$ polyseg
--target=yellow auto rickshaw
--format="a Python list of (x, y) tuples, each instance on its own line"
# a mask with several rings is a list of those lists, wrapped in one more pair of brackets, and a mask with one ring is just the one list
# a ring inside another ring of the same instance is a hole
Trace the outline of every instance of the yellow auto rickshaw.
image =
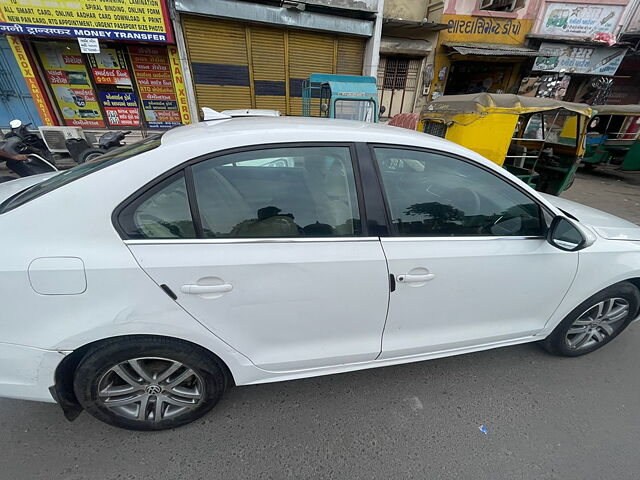
[(589, 123), (586, 136), (586, 151), (582, 160), (585, 169), (591, 169), (601, 164), (610, 164), (619, 165), (622, 170), (633, 171), (640, 171), (640, 105), (634, 104), (630, 105), (593, 105), (594, 114)]
[(445, 138), (473, 150), (507, 169), (538, 190), (556, 195), (570, 187), (585, 149), (585, 133), (592, 110), (589, 105), (541, 98), (504, 94), (477, 93), (464, 95), (441, 96), (424, 107), (417, 130)]

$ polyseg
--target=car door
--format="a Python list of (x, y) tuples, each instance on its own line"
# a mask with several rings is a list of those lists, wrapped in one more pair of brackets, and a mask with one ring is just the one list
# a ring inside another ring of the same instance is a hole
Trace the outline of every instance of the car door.
[(246, 150), (214, 155), (166, 178), (121, 210), (118, 217), (119, 226), (139, 264), (158, 285), (164, 285), (177, 296), (176, 301), (212, 332), (266, 371), (286, 371), (373, 360), (379, 355), (389, 293), (388, 274), (384, 254), (377, 237), (367, 237), (362, 225), (352, 146), (331, 144), (298, 146), (256, 147)]
[(393, 236), (381, 239), (390, 271), (395, 276), (397, 287), (391, 295), (381, 358), (405, 356), (459, 349), (527, 338), (541, 330), (569, 289), (577, 270), (578, 254), (562, 251), (551, 246), (545, 239), (545, 212), (537, 202), (501, 175), (470, 161), (439, 152), (377, 145), (372, 150), (386, 198)]

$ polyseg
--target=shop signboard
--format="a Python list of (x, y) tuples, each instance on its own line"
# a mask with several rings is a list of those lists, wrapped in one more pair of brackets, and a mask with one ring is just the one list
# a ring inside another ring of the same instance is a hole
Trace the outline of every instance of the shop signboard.
[(138, 102), (135, 93), (123, 92), (99, 92), (99, 96), (107, 117), (108, 125), (115, 126), (140, 126)]
[(615, 74), (625, 54), (627, 49), (620, 48), (581, 46), (543, 42), (540, 46), (541, 56), (536, 57), (532, 70), (537, 71), (573, 73), (610, 76)]
[(188, 98), (186, 92), (186, 87), (184, 82), (184, 78), (180, 64), (180, 57), (176, 46), (168, 46), (167, 50), (169, 54), (171, 73), (176, 93), (177, 102), (180, 114), (180, 119), (183, 124), (187, 124), (191, 123), (191, 115), (188, 103)]
[(104, 41), (115, 40), (166, 43), (173, 43), (173, 36), (165, 0), (18, 0), (0, 0), (0, 33), (19, 35), (31, 35), (57, 37), (87, 37), (98, 38)]
[(89, 59), (92, 69), (93, 78), (97, 84), (105, 85), (132, 86), (131, 78), (126, 66), (126, 62), (120, 49), (107, 48), (102, 49), (100, 53), (89, 55)]
[(504, 44), (515, 45), (523, 45), (525, 41), (526, 35), (530, 30), (532, 26), (532, 20), (524, 19), (511, 19), (462, 15), (443, 15), (441, 22), (447, 25), (446, 29), (441, 31), (439, 35), (440, 42), (449, 41), (474, 42)]
[(173, 82), (169, 60), (166, 49), (150, 46), (128, 47), (131, 61), (146, 120), (150, 128), (169, 128), (182, 123)]
[(615, 5), (567, 3), (554, 3), (546, 3), (546, 8), (538, 34), (572, 37), (591, 37), (598, 33), (614, 33), (625, 7), (624, 5)]
[(37, 43), (36, 48), (46, 76), (66, 125), (82, 127), (104, 127), (104, 123), (95, 92), (92, 88), (88, 72), (77, 44), (70, 44), (64, 49), (44, 43)]

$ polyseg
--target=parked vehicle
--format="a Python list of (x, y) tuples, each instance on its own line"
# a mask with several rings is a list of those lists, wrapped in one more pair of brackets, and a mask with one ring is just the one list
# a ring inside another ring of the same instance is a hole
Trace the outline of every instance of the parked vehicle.
[(0, 228), (5, 248), (0, 249), (0, 277), (3, 312), (0, 322), (0, 396), (58, 402), (70, 419), (84, 409), (106, 423), (130, 429), (157, 430), (184, 425), (212, 409), (228, 387), (280, 381), (424, 360), (536, 341), (554, 355), (580, 356), (607, 345), (637, 317), (640, 300), (640, 228), (619, 218), (562, 199), (539, 194), (491, 161), (452, 142), (400, 128), (339, 120), (255, 117), (218, 120), (180, 127), (114, 151), (8, 196), (0, 186)]
[(95, 159), (110, 151), (124, 146), (124, 143), (122, 143), (126, 136), (132, 133), (131, 131), (111, 131), (102, 135), (98, 142), (98, 147), (92, 147), (86, 139), (75, 138), (67, 139), (65, 144), (72, 158), (78, 163), (84, 163)]
[(56, 167), (46, 159), (32, 152), (36, 149), (25, 144), (23, 139), (15, 134), (7, 137), (2, 143), (2, 149), (8, 153), (15, 155), (20, 154), (27, 155), (27, 160), (21, 161), (10, 159), (0, 158), (0, 165), (4, 162), (12, 175), (0, 175), (0, 183), (11, 181), (17, 178), (25, 177), (58, 171)]
[(302, 90), (302, 110), (303, 116), (315, 116), (377, 123), (379, 119), (378, 94), (375, 77), (329, 74), (311, 74), (308, 79), (303, 81)]
[(41, 137), (37, 134), (28, 130), (32, 123), (23, 124), (21, 120), (15, 119), (10, 122), (10, 131), (5, 136), (6, 140), (12, 137), (16, 137), (21, 140), (20, 149), (21, 149), (20, 153), (29, 155), (34, 154), (45, 159), (47, 162), (55, 165), (55, 160), (53, 155)]
[(569, 188), (573, 182), (577, 168), (584, 153), (586, 127), (592, 111), (589, 105), (559, 101), (551, 99), (502, 94), (479, 93), (463, 95), (442, 96), (428, 104), (422, 112), (422, 120), (418, 130), (445, 138), (484, 155), (498, 165), (503, 166), (535, 189), (547, 193), (558, 195)]
[(638, 139), (640, 132), (640, 105), (595, 105), (593, 118), (589, 121), (588, 130), (586, 136), (586, 151), (582, 160), (584, 166), (588, 169), (594, 168), (601, 164), (611, 164), (620, 165), (621, 170), (634, 171), (640, 170), (640, 143)]

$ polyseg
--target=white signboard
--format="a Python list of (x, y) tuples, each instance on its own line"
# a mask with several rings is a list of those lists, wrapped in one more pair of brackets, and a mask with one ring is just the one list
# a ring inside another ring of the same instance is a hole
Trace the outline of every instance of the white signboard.
[(538, 33), (542, 34), (573, 37), (590, 37), (597, 33), (613, 33), (619, 22), (625, 6), (619, 5), (586, 4), (564, 3), (547, 3), (543, 20)]
[(80, 48), (81, 53), (87, 53), (96, 54), (100, 53), (100, 50), (98, 38), (94, 38), (78, 37), (78, 41)]
[(597, 75), (614, 75), (623, 59), (627, 49), (620, 48), (583, 46), (543, 42), (540, 47), (540, 56), (536, 57), (533, 68), (534, 71), (574, 73)]

